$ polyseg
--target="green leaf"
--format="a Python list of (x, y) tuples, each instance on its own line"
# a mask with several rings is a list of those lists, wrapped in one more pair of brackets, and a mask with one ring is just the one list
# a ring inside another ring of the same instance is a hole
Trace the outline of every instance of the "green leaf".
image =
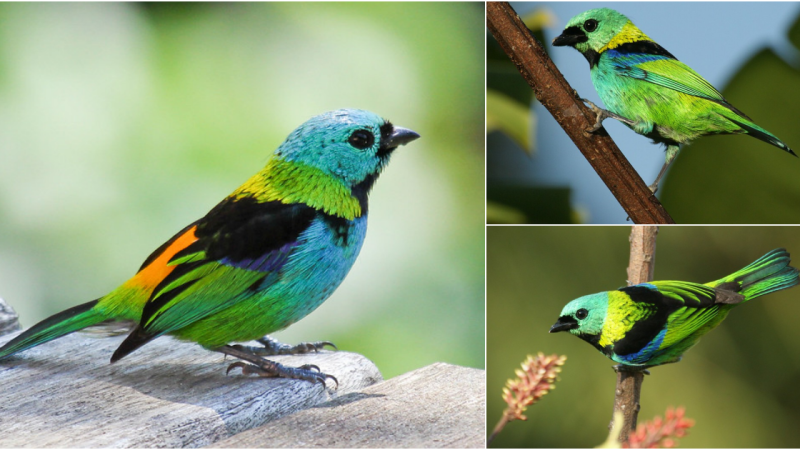
[[(487, 186), (487, 204), (503, 205), (525, 215), (526, 223), (533, 223), (550, 224), (559, 223), (563, 224), (576, 223), (579, 218), (570, 208), (570, 189), (566, 188), (530, 186), (522, 184), (506, 184), (500, 185), (494, 183)], [(512, 222), (490, 222), (488, 223), (510, 223)]]
[(486, 205), (486, 217), (487, 223), (496, 224), (521, 224), (527, 222), (525, 214), (515, 208), (490, 201)]
[(533, 128), (535, 118), (530, 109), (530, 106), (524, 106), (502, 93), (489, 89), (486, 94), (486, 107), (487, 111), (486, 120), (486, 132), (499, 131), (504, 132), (529, 154), (531, 154), (533, 150), (530, 137), (530, 132)]
[(798, 16), (788, 32), (788, 37), (791, 43), (798, 49), (800, 49), (800, 16)]

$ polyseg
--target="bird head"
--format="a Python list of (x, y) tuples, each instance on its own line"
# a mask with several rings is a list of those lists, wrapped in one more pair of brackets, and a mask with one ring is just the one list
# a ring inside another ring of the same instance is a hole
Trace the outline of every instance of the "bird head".
[(293, 131), (286, 140), (275, 152), (275, 157), (285, 161), (312, 167), (337, 180), (351, 188), (367, 181), (371, 185), (386, 165), (392, 153), (398, 146), (406, 144), (420, 137), (416, 132), (396, 126), (372, 112), (354, 109), (342, 109), (321, 114), (310, 119)]
[(420, 137), (417, 133), (394, 125), (371, 112), (352, 109), (343, 109), (322, 114), (310, 119), (293, 131), (275, 151), (265, 167), (230, 195), (234, 198), (253, 198), (260, 203), (276, 201), (286, 204), (302, 203), (329, 214), (351, 220), (367, 213), (367, 196), (379, 174), (387, 164), (392, 153), (398, 146), (406, 144)]
[(570, 19), (562, 34), (553, 40), (553, 46), (569, 46), (573, 47), (586, 57), (593, 67), (597, 59), (605, 50), (614, 48), (625, 43), (641, 41), (642, 40), (651, 40), (625, 16), (614, 10), (607, 8), (599, 8), (586, 11)]
[(564, 307), (558, 320), (550, 329), (550, 333), (562, 331), (568, 331), (573, 334), (581, 337), (592, 336), (599, 336), (602, 331), (608, 308), (608, 297), (606, 292), (581, 297), (570, 302)]

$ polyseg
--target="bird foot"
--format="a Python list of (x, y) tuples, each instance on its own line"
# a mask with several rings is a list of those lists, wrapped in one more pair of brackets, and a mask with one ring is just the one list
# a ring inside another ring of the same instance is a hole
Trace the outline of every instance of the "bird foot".
[(250, 352), (246, 347), (226, 345), (212, 350), (241, 359), (242, 361), (238, 361), (231, 364), (228, 368), (226, 374), (236, 367), (241, 368), (244, 375), (254, 374), (263, 377), (298, 379), (315, 383), (320, 382), (325, 388), (327, 379), (331, 379), (335, 382), (337, 390), (339, 384), (337, 379), (333, 376), (321, 372), (319, 366), (308, 364), (304, 365), (297, 368), (287, 367), (275, 362), (260, 357)]
[(261, 377), (272, 378), (287, 378), (308, 381), (315, 383), (320, 382), (324, 387), (326, 384), (326, 380), (330, 379), (334, 381), (337, 389), (339, 384), (337, 379), (333, 376), (321, 372), (317, 365), (308, 364), (295, 368), (291, 367), (287, 367), (275, 362), (264, 359), (258, 365), (247, 363), (242, 361), (238, 361), (230, 364), (226, 372), (226, 376), (235, 368), (242, 368), (242, 375), (257, 375)]
[(635, 122), (624, 117), (601, 108), (587, 99), (581, 98), (580, 100), (587, 104), (587, 106), (596, 114), (595, 122), (593, 126), (585, 131), (590, 134), (594, 133), (600, 129), (604, 120), (608, 118), (613, 118), (629, 125), (633, 126)]
[(263, 356), (304, 354), (321, 350), (326, 346), (330, 346), (335, 350), (339, 350), (333, 343), (328, 341), (302, 342), (294, 346), (282, 343), (268, 336), (256, 340), (265, 347), (258, 347), (238, 345), (233, 345), (234, 348), (249, 352), (255, 355)]

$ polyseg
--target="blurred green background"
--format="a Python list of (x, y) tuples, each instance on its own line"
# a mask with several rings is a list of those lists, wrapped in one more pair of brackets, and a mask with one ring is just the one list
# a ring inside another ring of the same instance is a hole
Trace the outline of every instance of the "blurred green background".
[(484, 13), (482, 3), (173, 3), (167, 4), (99, 3), (53, 4), (0, 4), (0, 248), (0, 296), (19, 312), (24, 327), (62, 309), (99, 297), (133, 275), (149, 253), (191, 221), (197, 219), (264, 165), (269, 155), (293, 129), (315, 114), (343, 107), (369, 109), (422, 135), (420, 140), (399, 149), (371, 195), (369, 232), (361, 256), (339, 290), (313, 314), (275, 337), (286, 342), (324, 339), (374, 360), (386, 378), (438, 361), (477, 367), (484, 366), (484, 69)]
[[(492, 447), (594, 447), (605, 441), (612, 412), (616, 376), (612, 369), (614, 363), (587, 343), (567, 333), (547, 334), (565, 304), (576, 297), (626, 286), (630, 227), (487, 227), (487, 429), (493, 429), (506, 405), (501, 396), (502, 388), (528, 354), (539, 352), (568, 356), (556, 388), (527, 410), (528, 422), (510, 422), (493, 443)], [(643, 382), (639, 423), (663, 415), (668, 406), (686, 406), (686, 416), (697, 421), (687, 437), (680, 440), (680, 447), (800, 447), (796, 425), (800, 419), (800, 394), (796, 387), (800, 372), (800, 287), (768, 295), (734, 309), (723, 323), (707, 335), (676, 364), (654, 367)], [(655, 279), (708, 282), (737, 271), (773, 248), (786, 247), (795, 257), (794, 266), (800, 265), (800, 230), (796, 227), (661, 227), (657, 240)]]

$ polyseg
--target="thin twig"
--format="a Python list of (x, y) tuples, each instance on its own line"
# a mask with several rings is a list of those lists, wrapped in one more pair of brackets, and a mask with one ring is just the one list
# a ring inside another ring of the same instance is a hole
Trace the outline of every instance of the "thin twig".
[[(652, 281), (654, 274), (656, 248), (657, 226), (633, 226), (630, 235), (630, 259), (627, 271), (628, 277), (628, 284), (632, 285)], [(620, 442), (627, 442), (629, 435), (636, 430), (638, 414), (640, 407), (639, 399), (645, 372), (640, 370), (617, 370), (617, 377), (614, 406), (614, 410), (622, 413), (623, 423), (619, 438)]]
[(503, 416), (500, 419), (497, 424), (488, 438), (486, 443), (487, 447), (489, 446), (494, 439), (499, 433), (499, 432), (503, 430), (506, 424), (511, 420), (509, 416), (504, 412)]
[(584, 132), (594, 124), (594, 117), (590, 110), (584, 105), (513, 9), (507, 2), (487, 2), (487, 27), (534, 91), (535, 96), (550, 112), (586, 158), (632, 220), (636, 223), (658, 224), (675, 223), (627, 160), (603, 128), (593, 135)]

